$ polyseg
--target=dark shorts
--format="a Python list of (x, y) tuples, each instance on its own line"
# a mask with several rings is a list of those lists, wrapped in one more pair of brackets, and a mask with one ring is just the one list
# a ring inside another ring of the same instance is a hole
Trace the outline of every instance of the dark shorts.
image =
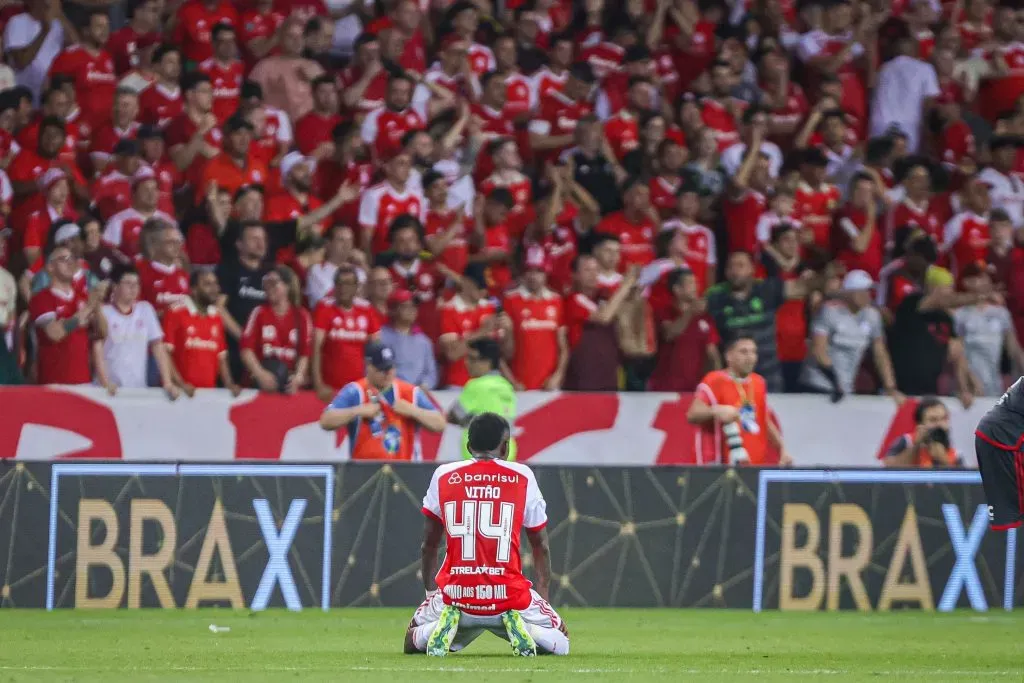
[(975, 445), (978, 464), (989, 509), (990, 526), (993, 530), (1002, 531), (1021, 526), (1024, 522), (1024, 452), (997, 443), (977, 431)]

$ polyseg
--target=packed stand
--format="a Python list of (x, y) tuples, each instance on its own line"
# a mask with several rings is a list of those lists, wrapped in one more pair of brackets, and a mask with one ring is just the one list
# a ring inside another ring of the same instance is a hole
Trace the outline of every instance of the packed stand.
[(162, 386), (172, 398), (206, 387), (315, 392), (325, 401), (363, 374), (366, 341), (380, 337), (396, 352), (399, 378), (429, 389), (465, 384), (467, 344), (492, 337), (503, 347), (502, 372), (519, 389), (694, 391), (707, 371), (722, 367), (720, 344), (740, 335), (753, 337), (767, 392), (818, 391), (836, 401), (851, 393), (924, 394), (997, 395), (1024, 360), (1018, 340), (1024, 324), (1024, 7), (985, 0), (586, 0), (434, 1), (142, 0), (93, 10), (49, 0), (4, 5), (0, 105), (0, 193), (5, 221), (0, 237), (0, 350), (4, 380), (127, 387)]

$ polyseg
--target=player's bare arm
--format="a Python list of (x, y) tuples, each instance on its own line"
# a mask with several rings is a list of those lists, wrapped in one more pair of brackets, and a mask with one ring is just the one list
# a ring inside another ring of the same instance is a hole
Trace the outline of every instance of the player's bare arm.
[(536, 571), (536, 579), (534, 583), (534, 588), (541, 597), (548, 601), (551, 574), (550, 551), (547, 533), (545, 527), (535, 531), (526, 530), (527, 538), (531, 548), (533, 560)]

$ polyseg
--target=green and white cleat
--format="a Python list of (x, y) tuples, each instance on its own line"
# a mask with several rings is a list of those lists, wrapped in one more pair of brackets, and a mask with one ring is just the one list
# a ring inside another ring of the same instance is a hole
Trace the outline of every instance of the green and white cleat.
[(500, 615), (502, 622), (505, 627), (512, 649), (514, 656), (532, 657), (537, 655), (536, 644), (519, 612), (511, 610)]
[(461, 613), (457, 608), (446, 605), (442, 609), (438, 623), (427, 642), (426, 655), (436, 657), (443, 657), (448, 654), (458, 630)]

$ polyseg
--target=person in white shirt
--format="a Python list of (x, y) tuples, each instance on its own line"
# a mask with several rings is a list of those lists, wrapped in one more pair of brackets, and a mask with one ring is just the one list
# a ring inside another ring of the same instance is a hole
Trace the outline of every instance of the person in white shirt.
[(181, 391), (172, 380), (171, 365), (163, 341), (163, 332), (152, 304), (140, 300), (140, 283), (138, 274), (133, 266), (119, 266), (111, 275), (113, 286), (110, 302), (102, 307), (102, 314), (106, 322), (107, 332), (105, 338), (96, 340), (93, 346), (93, 356), (96, 372), (96, 380), (112, 396), (121, 388), (147, 388), (148, 360), (151, 351), (156, 362), (162, 386), (172, 401), (179, 397)]
[(27, 11), (12, 17), (6, 26), (3, 35), (3, 48), (7, 63), (13, 68), (16, 83), (26, 87), (32, 92), (34, 100), (38, 103), (42, 88), (54, 60), (65, 46), (78, 39), (63, 13), (60, 0), (27, 0)]
[(883, 135), (894, 125), (906, 134), (908, 152), (917, 153), (925, 113), (932, 99), (938, 97), (941, 93), (935, 68), (930, 64), (917, 58), (918, 46), (912, 38), (906, 36), (897, 42), (897, 56), (883, 65), (879, 73), (870, 113), (870, 133), (872, 137)]
[(1015, 228), (1024, 227), (1024, 182), (1014, 173), (1019, 145), (1016, 138), (1009, 136), (994, 136), (989, 143), (991, 165), (980, 173), (978, 179), (989, 186), (992, 207), (1003, 209), (1009, 216)]
[(313, 309), (324, 297), (333, 295), (335, 275), (340, 266), (354, 266), (357, 270), (357, 277), (360, 284), (366, 282), (365, 256), (355, 248), (355, 239), (353, 230), (348, 226), (334, 225), (326, 235), (326, 251), (324, 261), (311, 266), (307, 273), (305, 294), (309, 308)]
[(730, 178), (738, 172), (746, 156), (748, 144), (753, 140), (755, 129), (759, 129), (761, 133), (760, 151), (769, 159), (769, 172), (772, 179), (777, 179), (781, 170), (783, 159), (783, 154), (777, 145), (767, 140), (768, 116), (764, 110), (756, 106), (751, 106), (746, 109), (743, 115), (743, 121), (742, 141), (732, 145), (723, 152), (720, 161), (722, 167)]

